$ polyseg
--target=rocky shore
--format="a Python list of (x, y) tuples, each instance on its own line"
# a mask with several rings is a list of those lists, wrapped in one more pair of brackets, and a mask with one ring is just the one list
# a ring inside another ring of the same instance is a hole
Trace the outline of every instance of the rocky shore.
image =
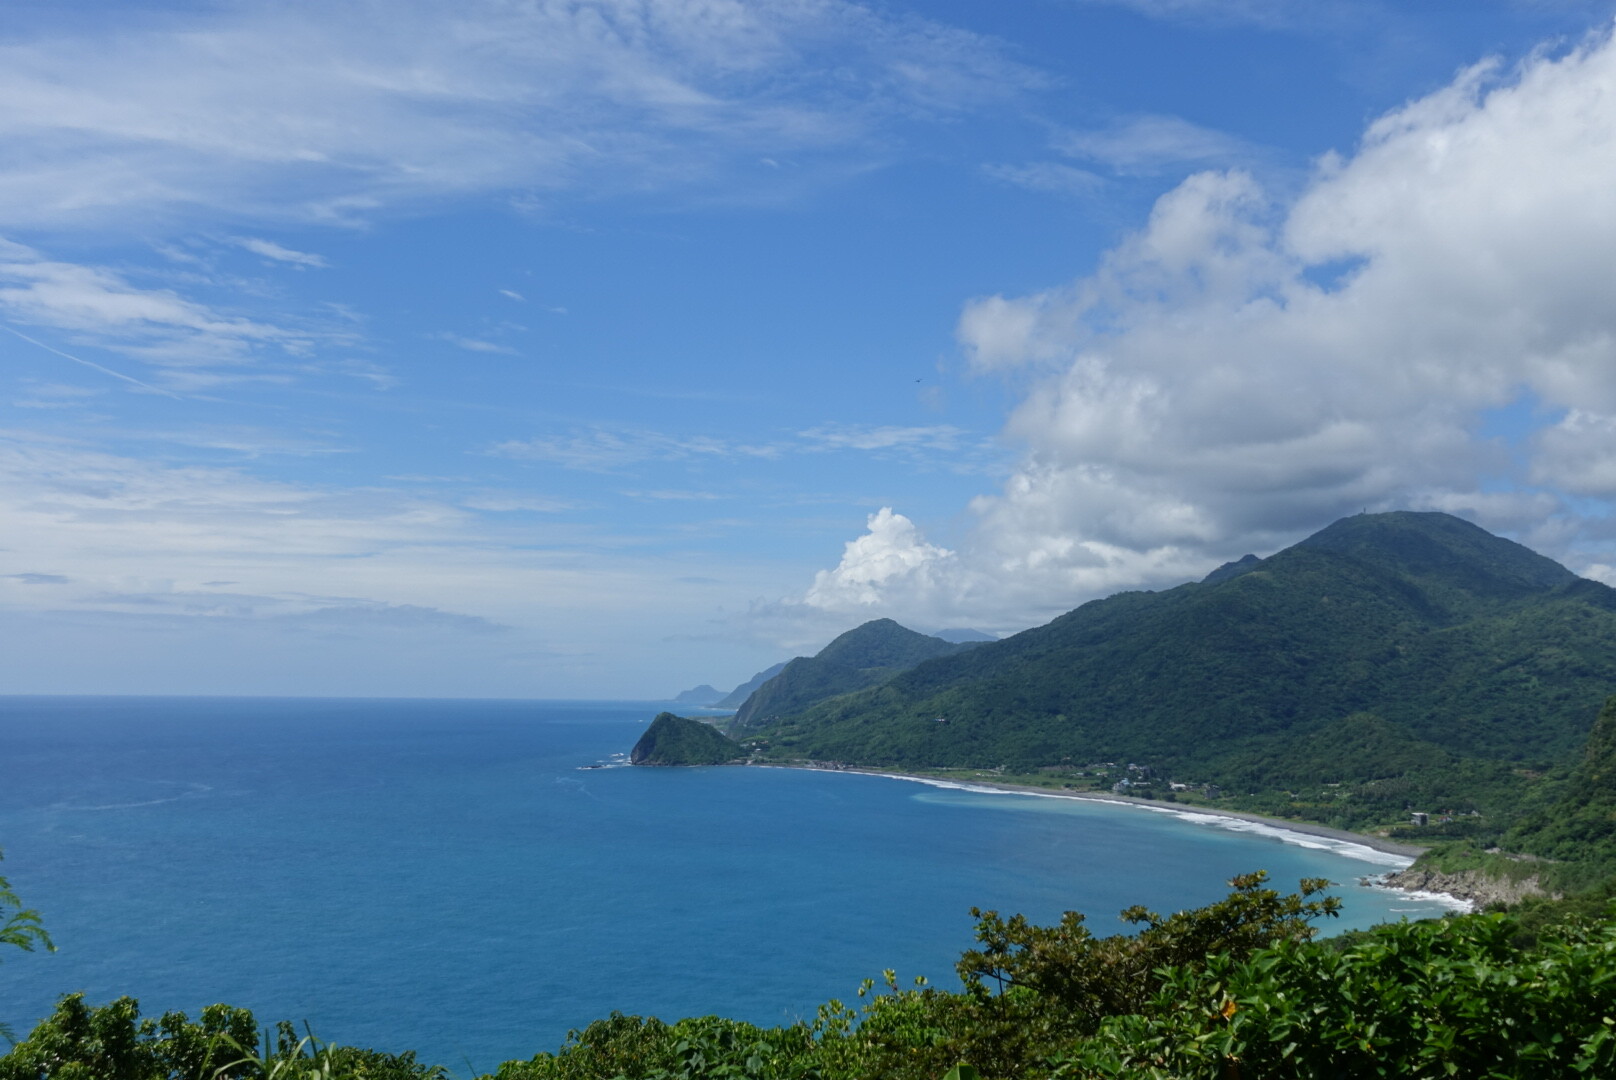
[(1514, 879), (1485, 876), (1477, 870), (1446, 872), (1423, 868), (1411, 867), (1372, 879), (1373, 884), (1409, 891), (1442, 893), (1466, 900), (1479, 907), (1498, 902), (1512, 904), (1529, 897), (1552, 895), (1543, 889), (1536, 874)]

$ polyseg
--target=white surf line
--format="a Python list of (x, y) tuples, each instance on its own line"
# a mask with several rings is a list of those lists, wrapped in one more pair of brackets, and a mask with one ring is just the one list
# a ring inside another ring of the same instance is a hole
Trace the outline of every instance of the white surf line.
[[(913, 782), (936, 788), (978, 794), (1052, 799), (1073, 803), (1094, 803), (1169, 814), (1189, 823), (1264, 836), (1286, 843), (1325, 851), (1390, 869), (1404, 869), (1413, 863), (1413, 857), (1383, 851), (1366, 844), (1294, 830), (1271, 824), (1199, 810), (1182, 810), (1095, 795), (1077, 795), (1064, 793), (1010, 790), (989, 784), (856, 769), (818, 769), (802, 766), (762, 766), (867, 776)], [(1363, 884), (1401, 894), (1415, 901), (1433, 902), (1460, 912), (1475, 911), (1473, 902), (1447, 894), (1395, 888), (1364, 877)]]
[(1367, 844), (1291, 829), (1278, 825), (1219, 814), (1213, 811), (1177, 809), (1100, 796), (1009, 790), (984, 784), (884, 773), (864, 773), (894, 779), (908, 780), (938, 788), (974, 793), (1050, 799), (1076, 803), (1088, 802), (1167, 814), (1190, 823), (1268, 837), (1298, 846), (1330, 851), (1356, 860), (1401, 870), (1412, 864), (1413, 857), (1382, 851)]

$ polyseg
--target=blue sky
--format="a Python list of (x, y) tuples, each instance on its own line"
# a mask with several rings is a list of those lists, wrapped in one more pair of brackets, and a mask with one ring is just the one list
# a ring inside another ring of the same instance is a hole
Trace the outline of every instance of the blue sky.
[(1383, 3), (1366, 0), (1023, 0), (1013, 3), (822, 0), (411, 0), (389, 3), (11, 3), (0, 35), (0, 673), (8, 692), (653, 697), (704, 681), (726, 686), (870, 618), (1009, 633), (1119, 589), (1169, 587), (1249, 551), (1266, 554), (1359, 509), (1445, 509), (1528, 543), (1583, 573), (1616, 583), (1616, 57), (1610, 0)]

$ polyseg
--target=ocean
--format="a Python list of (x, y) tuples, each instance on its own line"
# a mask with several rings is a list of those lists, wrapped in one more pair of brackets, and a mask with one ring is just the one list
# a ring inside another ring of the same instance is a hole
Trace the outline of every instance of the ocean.
[(151, 1017), (221, 1001), (253, 1009), (261, 1023), (290, 1018), (328, 1040), (418, 1054), (463, 1076), (560, 1046), (568, 1031), (615, 1011), (669, 1018), (716, 1013), (770, 1025), (810, 1017), (827, 998), (853, 999), (860, 981), (888, 968), (953, 987), (956, 955), (972, 945), (972, 905), (1054, 922), (1065, 909), (1084, 911), (1097, 934), (1124, 930), (1115, 913), (1138, 902), (1163, 912), (1219, 899), (1232, 875), (1265, 868), (1282, 889), (1307, 876), (1337, 880), (1346, 913), (1330, 930), (1441, 913), (1441, 901), (1356, 885), (1357, 879), (1407, 862), (1358, 847), (1255, 826), (1101, 803), (982, 792), (868, 775), (780, 769), (637, 769), (616, 766), (663, 703), (630, 702), (0, 697), (0, 873), (44, 919), (57, 953), (0, 952), (0, 1018), (22, 1035), (66, 992), (83, 991), (96, 1003), (131, 994)]

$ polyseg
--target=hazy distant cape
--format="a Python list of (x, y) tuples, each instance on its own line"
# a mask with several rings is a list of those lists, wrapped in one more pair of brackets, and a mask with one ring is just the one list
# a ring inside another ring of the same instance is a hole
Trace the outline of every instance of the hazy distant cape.
[(706, 684), (702, 684), (696, 687), (679, 692), (672, 700), (677, 704), (690, 705), (709, 707), (717, 705), (725, 696), (724, 692)]

